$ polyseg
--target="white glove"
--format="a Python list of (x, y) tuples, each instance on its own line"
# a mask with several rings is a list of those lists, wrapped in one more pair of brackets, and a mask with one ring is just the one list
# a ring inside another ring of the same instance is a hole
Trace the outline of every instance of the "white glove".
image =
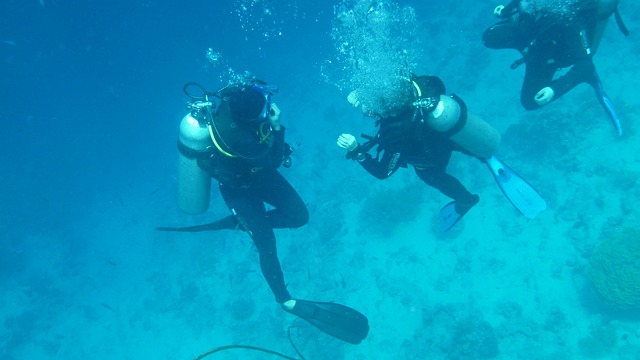
[(358, 145), (358, 143), (356, 139), (353, 135), (349, 134), (341, 134), (338, 139), (337, 141), (337, 145), (342, 148), (346, 149), (348, 151), (352, 151), (356, 149)]
[(540, 106), (543, 106), (548, 104), (553, 100), (555, 95), (553, 89), (549, 87), (546, 87), (537, 92), (537, 93), (534, 98), (536, 103)]
[(494, 9), (493, 13), (496, 17), (501, 18), (502, 18), (502, 12), (505, 7), (504, 5), (499, 5)]
[(275, 103), (271, 103), (270, 107), (269, 116), (269, 120), (270, 124), (273, 129), (273, 130), (278, 131), (281, 129), (281, 125), (280, 118), (281, 111)]
[(358, 97), (357, 90), (354, 90), (348, 95), (347, 99), (348, 101), (352, 106), (357, 108), (360, 104)]

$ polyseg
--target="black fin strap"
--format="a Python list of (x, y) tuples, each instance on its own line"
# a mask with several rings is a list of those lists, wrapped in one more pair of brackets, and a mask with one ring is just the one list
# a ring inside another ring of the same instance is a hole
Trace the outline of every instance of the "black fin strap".
[(441, 134), (446, 137), (451, 137), (455, 135), (463, 129), (467, 122), (467, 117), (468, 113), (466, 104), (464, 102), (461, 98), (454, 94), (450, 96), (459, 104), (460, 108), (460, 116), (458, 120), (454, 126), (450, 129)]

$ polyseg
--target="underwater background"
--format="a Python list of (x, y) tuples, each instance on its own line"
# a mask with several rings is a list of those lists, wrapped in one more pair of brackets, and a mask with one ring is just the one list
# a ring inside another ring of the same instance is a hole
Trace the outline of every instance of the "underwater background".
[[(604, 86), (622, 119), (625, 134), (619, 137), (588, 85), (581, 85), (544, 109), (527, 113), (518, 103), (524, 68), (508, 69), (519, 53), (485, 49), (481, 41), (482, 32), (496, 20), (492, 13), (499, 1), (386, 1), (381, 13), (365, 14), (376, 1), (233, 0), (193, 1), (3, 0), (0, 6), (0, 278), (0, 359), (188, 359), (220, 345), (239, 344), (258, 346), (294, 356), (286, 331), (296, 325), (293, 340), (307, 359), (640, 359), (640, 237), (638, 205), (640, 199), (639, 66), (640, 3), (621, 0), (619, 10), (632, 34), (625, 38), (611, 19), (594, 61)], [(193, 217), (180, 212), (176, 205), (177, 125), (187, 112), (183, 84), (194, 81), (213, 91), (246, 72), (280, 87), (276, 97), (289, 142), (301, 143), (293, 155), (293, 167), (281, 170), (310, 208), (311, 222), (301, 229), (276, 231), (279, 253), (288, 288), (295, 298), (344, 303), (367, 315), (371, 328), (368, 338), (356, 346), (335, 340), (279, 309), (260, 272), (257, 254), (246, 234), (227, 231), (192, 234), (156, 233), (155, 226), (186, 226), (214, 221), (228, 212), (215, 186), (208, 212)], [(521, 216), (504, 197), (483, 163), (455, 153), (448, 169), (482, 199), (449, 234), (439, 233), (434, 216), (448, 199), (420, 181), (412, 171), (402, 171), (385, 181), (378, 181), (348, 159), (335, 142), (340, 133), (374, 134), (374, 124), (346, 102), (347, 93), (364, 83), (380, 86), (399, 63), (417, 74), (436, 75), (476, 113), (497, 128), (503, 136), (498, 155), (543, 194), (549, 208), (532, 221)], [(368, 18), (365, 27), (347, 26), (335, 16), (346, 9)], [(233, 350), (210, 358), (241, 359), (270, 358), (265, 354)], [(597, 286), (601, 277), (617, 276), (607, 297)]]

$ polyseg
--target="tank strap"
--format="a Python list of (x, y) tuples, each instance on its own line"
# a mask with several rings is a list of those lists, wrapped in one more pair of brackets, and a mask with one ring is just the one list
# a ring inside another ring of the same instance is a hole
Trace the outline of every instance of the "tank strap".
[(209, 158), (211, 155), (211, 149), (210, 147), (204, 150), (200, 150), (200, 151), (192, 149), (185, 145), (179, 140), (177, 142), (177, 146), (179, 153), (190, 159), (202, 159)]
[(467, 106), (461, 98), (454, 94), (450, 96), (457, 102), (460, 107), (460, 116), (457, 122), (452, 128), (447, 131), (441, 134), (446, 137), (451, 137), (457, 134), (461, 130), (463, 129), (466, 124), (467, 120)]

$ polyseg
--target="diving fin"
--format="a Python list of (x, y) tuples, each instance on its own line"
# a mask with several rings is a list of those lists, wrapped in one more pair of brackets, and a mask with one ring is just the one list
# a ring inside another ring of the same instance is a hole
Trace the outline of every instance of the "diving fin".
[(546, 202), (533, 187), (514, 171), (494, 156), (484, 160), (491, 171), (498, 185), (504, 194), (518, 211), (522, 213), (526, 218), (533, 219), (540, 212), (546, 209)]
[(156, 231), (177, 232), (192, 232), (213, 231), (226, 229), (233, 230), (238, 228), (239, 222), (236, 216), (228, 216), (214, 222), (206, 224), (184, 227), (156, 227)]
[(183, 227), (156, 227), (157, 232), (158, 231), (173, 232), (199, 232), (213, 230), (219, 230), (216, 228), (212, 228), (212, 225), (216, 223), (212, 223), (210, 224), (206, 224), (193, 226)]
[(462, 217), (462, 216), (458, 214), (455, 210), (455, 201), (452, 201), (444, 206), (439, 213), (439, 222), (441, 230), (445, 232), (452, 228)]
[(363, 314), (349, 307), (335, 303), (318, 302), (303, 300), (288, 300), (282, 304), (282, 308), (286, 311), (299, 317), (307, 321), (321, 330), (330, 335), (346, 342), (353, 344), (359, 344), (368, 334), (369, 329), (368, 320)]
[(455, 201), (453, 201), (447, 204), (440, 210), (439, 215), (439, 223), (442, 231), (445, 232), (449, 230), (475, 205), (479, 202), (479, 195), (473, 195), (473, 200), (467, 204), (463, 204)]
[(596, 81), (595, 91), (597, 98), (601, 104), (604, 108), (614, 125), (619, 136), (621, 136), (623, 132), (621, 122), (610, 99), (604, 91), (602, 84), (598, 75), (594, 70), (594, 74)]

